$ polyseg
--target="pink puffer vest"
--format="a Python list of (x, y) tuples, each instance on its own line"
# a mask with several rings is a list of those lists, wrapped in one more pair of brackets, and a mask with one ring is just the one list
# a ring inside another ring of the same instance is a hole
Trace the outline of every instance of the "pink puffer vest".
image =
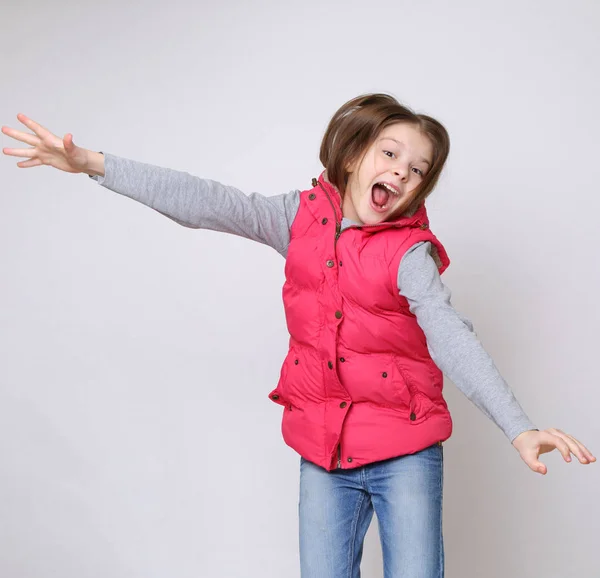
[(377, 225), (347, 228), (340, 233), (342, 214), (340, 193), (326, 180), (324, 171), (318, 179), (313, 179), (313, 188), (301, 192), (299, 209), (293, 223), (285, 270), (283, 297), (290, 340), (289, 351), (282, 366), (278, 385), (270, 394), (271, 400), (283, 406), (282, 434), (286, 443), (306, 459), (328, 470), (357, 467), (377, 461), (413, 453), (451, 437), (452, 421), (442, 393), (443, 375), (429, 355), (425, 337), (406, 301), (398, 292), (397, 275), (400, 262), (407, 250), (417, 242), (431, 241), (441, 274), (450, 264), (445, 249), (429, 229), (425, 205), (412, 216)]

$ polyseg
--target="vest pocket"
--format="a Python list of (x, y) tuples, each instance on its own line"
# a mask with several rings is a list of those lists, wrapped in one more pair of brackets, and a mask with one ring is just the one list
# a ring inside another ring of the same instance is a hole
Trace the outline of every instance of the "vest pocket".
[(326, 398), (325, 394), (322, 362), (316, 350), (311, 348), (292, 345), (283, 363), (278, 389), (289, 403), (298, 408), (302, 408), (306, 402), (321, 402)]
[(339, 350), (337, 369), (341, 383), (348, 393), (354, 403), (370, 403), (394, 409), (407, 410), (410, 405), (410, 394), (403, 378), (395, 364), (393, 355), (384, 353), (370, 354), (353, 352), (348, 350)]
[(387, 386), (391, 386), (391, 405), (403, 410), (408, 410), (411, 405), (411, 393), (403, 374), (393, 359), (391, 359), (387, 371), (382, 374), (383, 380), (392, 382)]
[(426, 395), (419, 391), (413, 397), (413, 401), (411, 411), (411, 419), (410, 423), (413, 425), (418, 425), (427, 419), (429, 415), (435, 407), (435, 404)]
[(303, 412), (304, 410), (302, 406), (297, 404), (301, 403), (295, 400), (291, 400), (283, 393), (279, 387), (278, 387), (269, 394), (269, 398), (275, 403), (284, 407), (285, 410), (290, 411), (296, 411)]
[[(435, 404), (432, 400), (420, 387), (410, 371), (396, 358), (395, 363), (398, 372), (402, 377), (409, 395), (410, 400), (409, 405), (410, 406), (409, 419), (411, 425), (418, 425), (427, 419), (432, 410), (435, 408)], [(429, 382), (425, 385), (429, 386)]]

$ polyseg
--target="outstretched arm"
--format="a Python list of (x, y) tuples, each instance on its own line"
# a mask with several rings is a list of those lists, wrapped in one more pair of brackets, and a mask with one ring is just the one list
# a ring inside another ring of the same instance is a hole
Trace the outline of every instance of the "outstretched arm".
[(3, 148), (3, 154), (27, 158), (17, 163), (19, 168), (29, 168), (39, 166), (50, 166), (69, 173), (85, 173), (105, 187), (143, 203), (182, 225), (195, 228), (205, 228), (242, 236), (269, 245), (286, 257), (289, 240), (289, 232), (299, 204), (299, 191), (295, 190), (276, 196), (267, 197), (258, 193), (247, 195), (235, 188), (207, 179), (196, 177), (186, 172), (164, 168), (85, 149), (74, 144), (72, 134), (68, 133), (61, 139), (44, 127), (23, 114), (16, 116), (33, 134), (2, 126), (2, 133), (31, 146), (31, 148)]
[(417, 321), (425, 334), (431, 356), (435, 363), (478, 408), (498, 425), (531, 469), (540, 473), (546, 473), (546, 466), (538, 460), (539, 454), (558, 448), (568, 462), (571, 451), (584, 463), (596, 461), (590, 451), (573, 437), (553, 428), (540, 432), (530, 420), (521, 407), (510, 388), (500, 374), (491, 358), (477, 338), (471, 322), (457, 312), (451, 304), (451, 293), (441, 280), (437, 266), (432, 256), (430, 243), (418, 243), (410, 249), (402, 259), (398, 274), (398, 286), (400, 293), (408, 300), (411, 312), (416, 315)]
[(285, 257), (289, 243), (290, 228), (297, 211), (300, 191), (296, 190), (276, 196), (266, 196), (255, 192), (247, 195), (238, 189), (210, 179), (202, 178), (184, 172), (144, 163), (104, 153), (104, 175), (89, 175), (102, 186), (146, 205), (184, 226), (207, 229), (238, 235), (271, 246)]

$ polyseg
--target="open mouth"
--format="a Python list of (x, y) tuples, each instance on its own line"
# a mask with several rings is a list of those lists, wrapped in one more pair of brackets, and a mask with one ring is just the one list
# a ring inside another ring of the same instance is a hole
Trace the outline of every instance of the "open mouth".
[(377, 183), (372, 187), (371, 196), (371, 203), (373, 208), (378, 212), (384, 213), (399, 197), (401, 195), (392, 187), (384, 183)]

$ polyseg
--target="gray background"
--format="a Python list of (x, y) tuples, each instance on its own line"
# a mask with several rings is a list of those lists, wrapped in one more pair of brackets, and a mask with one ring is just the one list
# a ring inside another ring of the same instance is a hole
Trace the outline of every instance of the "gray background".
[[(454, 260), (444, 279), (452, 289), (454, 306), (472, 319), (479, 336), (537, 427), (565, 429), (600, 454), (598, 366), (598, 181), (600, 9), (596, 1), (412, 2), (137, 2), (15, 1), (2, 4), (0, 124), (22, 128), (15, 115), (21, 111), (60, 136), (72, 131), (77, 145), (192, 173), (267, 195), (308, 188), (321, 169), (317, 151), (329, 117), (347, 100), (364, 92), (389, 92), (413, 108), (440, 118), (452, 136), (452, 151), (445, 174), (428, 204), (433, 227)], [(287, 338), (281, 299), (284, 261), (273, 250), (237, 237), (184, 228), (145, 207), (102, 188), (83, 175), (72, 175), (47, 167), (18, 169), (15, 156), (0, 159), (0, 576), (10, 578), (298, 577), (297, 522), (298, 458), (280, 439), (280, 408), (266, 398), (277, 380)], [(449, 382), (445, 391), (456, 426), (446, 446), (444, 524), (449, 578), (599, 577), (599, 465), (566, 464), (557, 452), (542, 457), (549, 470), (545, 477), (530, 471), (503, 434)], [(362, 575), (382, 577), (380, 550), (375, 523), (367, 536)], [(20, 146), (3, 134), (2, 147)]]

